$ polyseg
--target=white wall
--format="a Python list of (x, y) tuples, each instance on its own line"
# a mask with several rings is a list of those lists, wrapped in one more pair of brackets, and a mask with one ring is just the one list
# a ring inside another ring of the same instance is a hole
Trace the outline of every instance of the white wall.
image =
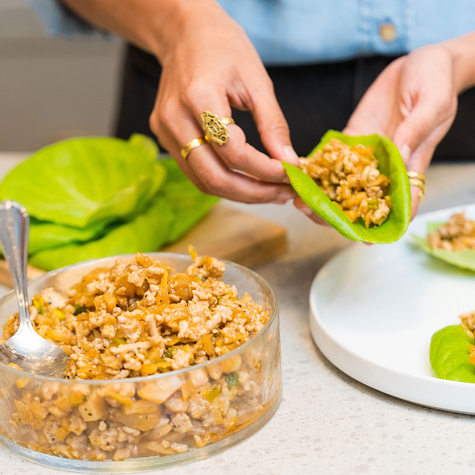
[(20, 0), (0, 0), (0, 151), (31, 151), (62, 138), (79, 135), (102, 135), (110, 133), (113, 121), (119, 74), (121, 44), (118, 40), (49, 38), (44, 32), (43, 26), (35, 14)]

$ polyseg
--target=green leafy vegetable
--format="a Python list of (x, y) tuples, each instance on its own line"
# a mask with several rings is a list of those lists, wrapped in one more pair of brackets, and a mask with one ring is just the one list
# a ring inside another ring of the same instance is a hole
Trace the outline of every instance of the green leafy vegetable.
[[(432, 256), (444, 261), (457, 267), (470, 270), (475, 272), (475, 250), (465, 249), (459, 251), (453, 252), (431, 247), (429, 245), (426, 237), (416, 236), (418, 235), (412, 235), (414, 240), (420, 248)], [(436, 222), (431, 223), (427, 223), (427, 229), (428, 233), (435, 232), (438, 228), (447, 223)]]
[(336, 131), (330, 130), (325, 134), (320, 143), (313, 152), (320, 149), (333, 138), (337, 139), (350, 146), (361, 144), (365, 146), (373, 146), (375, 155), (379, 162), (379, 170), (389, 178), (390, 182), (389, 194), (391, 198), (392, 208), (387, 220), (381, 225), (366, 229), (362, 222), (351, 223), (347, 216), (341, 211), (319, 187), (314, 180), (299, 168), (284, 162), (283, 164), (294, 188), (308, 206), (344, 236), (352, 240), (377, 243), (390, 243), (396, 241), (402, 237), (406, 231), (409, 224), (411, 209), (411, 201), (410, 186), (405, 166), (397, 148), (388, 138), (377, 135), (355, 137), (346, 135)]
[[(30, 224), (29, 255), (41, 250), (54, 248), (74, 242), (84, 242), (96, 238), (103, 232), (106, 227), (107, 223), (104, 221), (92, 224), (84, 228), (77, 228), (43, 221), (39, 221), (32, 218)], [(0, 255), (2, 253), (0, 248)]]
[(62, 141), (41, 149), (27, 160), (16, 167), (7, 175), (0, 186), (0, 198), (17, 200), (25, 206), (30, 215), (38, 219), (64, 225), (83, 228), (94, 223), (129, 218), (143, 210), (156, 193), (165, 178), (165, 170), (156, 160), (158, 149), (150, 138), (135, 135), (128, 141), (105, 137), (95, 137), (74, 139)]
[(460, 325), (452, 325), (444, 328), (435, 333), (432, 338), (430, 348), (430, 360), (433, 371), (438, 378), (462, 382), (475, 383), (475, 366), (469, 360), (470, 351), (468, 349), (470, 345), (475, 345), (475, 341), (469, 337)]
[(83, 242), (93, 239), (103, 232), (107, 223), (104, 221), (95, 223), (83, 228), (78, 228), (51, 223), (47, 222), (33, 221), (30, 226), (30, 231), (29, 254), (34, 253), (40, 250), (53, 248), (65, 245), (74, 242)]
[(117, 225), (109, 232), (97, 240), (81, 244), (72, 244), (52, 249), (40, 251), (30, 257), (30, 264), (45, 270), (50, 270), (86, 260), (110, 256), (140, 252), (153, 252), (163, 245), (169, 234), (170, 228), (174, 218), (174, 214), (170, 205), (163, 197), (157, 196), (146, 210), (130, 221)]
[(169, 235), (167, 239), (167, 243), (176, 241), (179, 238), (205, 216), (212, 206), (220, 200), (216, 197), (204, 194), (194, 186), (192, 182), (187, 178), (173, 159), (160, 160), (160, 164), (167, 170), (167, 177), (159, 192), (172, 206), (175, 216)]

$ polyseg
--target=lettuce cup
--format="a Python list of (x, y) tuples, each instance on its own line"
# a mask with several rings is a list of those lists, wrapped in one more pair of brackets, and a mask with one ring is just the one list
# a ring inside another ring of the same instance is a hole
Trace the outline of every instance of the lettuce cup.
[(411, 211), (411, 200), (410, 185), (405, 166), (397, 148), (388, 138), (377, 135), (353, 137), (330, 129), (324, 136), (318, 145), (307, 158), (301, 160), (301, 168), (284, 162), (284, 166), (294, 188), (307, 206), (327, 222), (341, 234), (351, 240), (375, 243), (391, 243), (401, 238), (408, 228)]

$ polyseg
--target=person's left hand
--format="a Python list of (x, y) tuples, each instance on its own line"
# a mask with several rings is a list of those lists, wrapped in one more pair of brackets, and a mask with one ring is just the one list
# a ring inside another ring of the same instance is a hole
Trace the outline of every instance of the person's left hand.
[[(424, 174), (430, 162), (436, 147), (445, 135), (452, 124), (456, 114), (458, 93), (454, 71), (454, 60), (449, 50), (441, 44), (424, 47), (394, 61), (382, 72), (365, 94), (350, 119), (344, 132), (351, 135), (369, 135), (375, 133), (388, 136), (398, 148), (406, 165), (407, 170)], [(298, 198), (294, 201), (295, 206), (306, 214), (318, 224), (326, 224), (319, 216), (315, 214)], [(411, 220), (415, 216), (419, 203), (419, 188), (412, 185), (412, 211)]]

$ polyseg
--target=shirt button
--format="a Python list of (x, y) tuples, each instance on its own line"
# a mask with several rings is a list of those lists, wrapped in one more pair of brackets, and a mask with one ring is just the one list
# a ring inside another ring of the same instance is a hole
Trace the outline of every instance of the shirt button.
[(379, 34), (383, 41), (387, 42), (391, 42), (395, 40), (397, 36), (397, 31), (395, 27), (392, 23), (382, 23), (379, 28)]

